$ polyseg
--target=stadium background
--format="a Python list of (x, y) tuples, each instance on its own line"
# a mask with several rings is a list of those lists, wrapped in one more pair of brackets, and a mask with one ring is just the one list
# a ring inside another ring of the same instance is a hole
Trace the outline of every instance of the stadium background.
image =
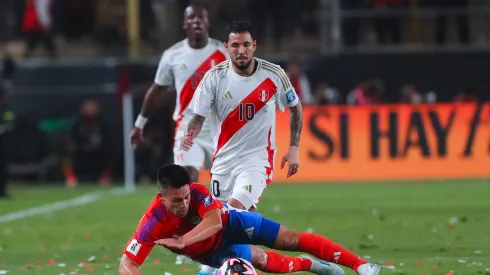
[[(488, 209), (490, 162), (490, 86), (488, 75), (490, 60), (490, 0), (320, 0), (314, 1), (203, 0), (190, 2), (205, 5), (210, 12), (212, 26), (211, 36), (223, 40), (223, 29), (228, 21), (248, 18), (254, 25), (258, 42), (258, 56), (283, 65), (297, 87), (306, 106), (301, 149), (301, 172), (296, 176), (286, 180), (284, 171), (276, 170), (273, 183), (268, 189), (260, 210), (287, 225), (328, 235), (366, 257), (392, 267), (400, 274), (490, 274)], [(155, 168), (172, 161), (173, 125), (171, 118), (173, 98), (164, 103), (145, 128), (146, 143), (135, 152), (136, 191), (130, 195), (116, 189), (124, 183), (125, 161), (123, 122), (123, 95), (132, 94), (133, 115), (138, 113), (145, 91), (152, 82), (161, 52), (184, 36), (181, 26), (181, 13), (189, 1), (165, 0), (54, 0), (51, 10), (53, 25), (46, 38), (53, 41), (53, 51), (45, 50), (42, 43), (32, 52), (27, 51), (27, 30), (22, 25), (25, 4), (24, 0), (1, 0), (0, 5), (0, 48), (3, 92), (0, 110), (2, 121), (0, 155), (7, 160), (0, 169), (7, 172), (9, 198), (0, 200), (0, 268), (12, 274), (57, 274), (73, 272), (80, 274), (115, 274), (118, 255), (154, 191)], [(195, 271), (195, 264), (174, 265), (174, 256), (159, 251), (150, 259), (145, 271), (182, 273)], [(278, 158), (289, 144), (288, 113), (278, 115)], [(79, 129), (84, 123), (98, 125), (92, 134), (98, 138), (85, 151)], [(207, 183), (209, 174), (204, 170), (200, 181)], [(77, 188), (66, 188), (73, 185), (75, 176), (80, 182)]]

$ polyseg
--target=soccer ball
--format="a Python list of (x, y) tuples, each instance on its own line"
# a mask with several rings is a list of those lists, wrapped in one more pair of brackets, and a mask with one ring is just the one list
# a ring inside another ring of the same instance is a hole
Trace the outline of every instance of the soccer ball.
[(223, 264), (219, 269), (217, 275), (257, 275), (257, 273), (255, 269), (252, 265), (251, 263), (246, 260), (239, 258), (233, 258), (226, 260)]

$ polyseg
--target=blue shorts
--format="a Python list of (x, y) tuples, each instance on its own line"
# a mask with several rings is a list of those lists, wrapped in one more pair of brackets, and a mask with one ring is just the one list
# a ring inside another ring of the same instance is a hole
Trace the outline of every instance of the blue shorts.
[(200, 260), (200, 263), (206, 265), (219, 268), (226, 259), (237, 257), (242, 258), (250, 262), (252, 261), (252, 257), (250, 245), (261, 245), (269, 247), (273, 247), (275, 241), (279, 232), (280, 224), (276, 222), (263, 218), (261, 214), (254, 212), (230, 209), (228, 222), (224, 230), (222, 242), (221, 246), (210, 256)]

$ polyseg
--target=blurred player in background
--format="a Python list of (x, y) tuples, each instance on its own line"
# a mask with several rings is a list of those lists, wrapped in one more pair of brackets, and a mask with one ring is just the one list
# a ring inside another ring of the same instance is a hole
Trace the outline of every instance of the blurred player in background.
[[(268, 273), (292, 273), (300, 271), (308, 271), (315, 274), (330, 275), (344, 275), (344, 271), (333, 262), (350, 268), (362, 275), (378, 275), (382, 267), (367, 262), (353, 253), (323, 236), (312, 233), (298, 232), (287, 228), (274, 221), (264, 218), (258, 213), (233, 209), (213, 198), (205, 186), (197, 183), (192, 183), (186, 169), (173, 163), (161, 167), (157, 173), (159, 191), (140, 220), (137, 230), (127, 244), (124, 250), (119, 269), (120, 275), (136, 275), (141, 274), (139, 269), (155, 245), (161, 245), (175, 253), (188, 256), (194, 260), (218, 268), (226, 259), (238, 257), (251, 262), (255, 268)], [(306, 252), (321, 260), (310, 257), (286, 256), (271, 250), (265, 251), (255, 245), (262, 245), (276, 250)]]
[(234, 22), (228, 28), (228, 41), (224, 44), (231, 58), (211, 69), (204, 77), (195, 93), (192, 105), (194, 115), (188, 126), (185, 137), (182, 142), (182, 148), (187, 151), (193, 150), (203, 128), (206, 116), (212, 122), (212, 126), (216, 133), (214, 140), (215, 152), (213, 159), (211, 188), (214, 196), (236, 208), (248, 210), (254, 210), (266, 186), (272, 181), (276, 149), (275, 142), (276, 130), (276, 105), (284, 112), (285, 106), (290, 108), (290, 148), (282, 160), (281, 169), (289, 162), (288, 177), (296, 174), (299, 168), (299, 145), (302, 126), (302, 107), (300, 101), (285, 72), (280, 66), (253, 56), (256, 48), (256, 42), (252, 37), (250, 24), (246, 22)]
[(187, 38), (166, 50), (161, 58), (154, 82), (146, 94), (141, 110), (130, 137), (133, 147), (143, 141), (143, 129), (148, 119), (155, 111), (164, 96), (173, 84), (177, 92), (177, 101), (173, 117), (176, 123), (174, 154), (174, 162), (185, 167), (189, 172), (193, 181), (197, 181), (199, 172), (202, 167), (206, 157), (211, 158), (214, 152), (209, 124), (203, 125), (203, 134), (195, 141), (196, 145), (189, 151), (180, 150), (180, 143), (184, 135), (187, 124), (192, 118), (193, 112), (188, 108), (197, 87), (205, 73), (214, 66), (227, 59), (227, 54), (222, 42), (209, 37), (209, 23), (207, 11), (203, 7), (193, 5), (186, 8), (184, 15), (184, 22), (183, 27), (186, 31)]

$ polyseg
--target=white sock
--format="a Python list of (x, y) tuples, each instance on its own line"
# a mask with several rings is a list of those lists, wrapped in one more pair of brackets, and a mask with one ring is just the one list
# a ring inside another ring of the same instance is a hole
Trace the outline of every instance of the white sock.
[(201, 274), (214, 275), (217, 271), (219, 269), (211, 267), (206, 265), (202, 265), (201, 270), (198, 272)]

